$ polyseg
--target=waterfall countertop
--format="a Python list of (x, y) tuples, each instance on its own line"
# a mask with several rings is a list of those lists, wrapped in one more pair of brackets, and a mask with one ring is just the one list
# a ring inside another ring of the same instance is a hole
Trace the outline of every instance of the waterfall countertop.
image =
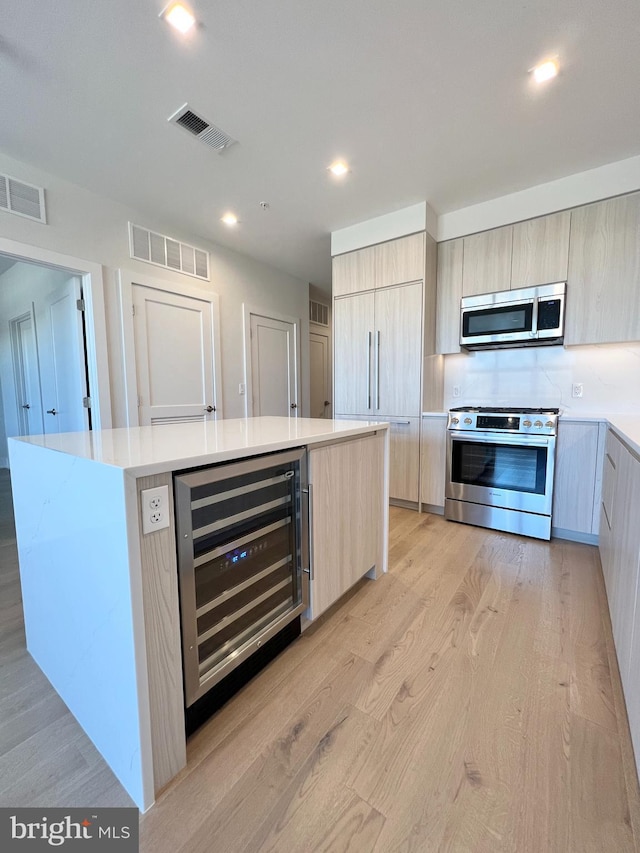
[(146, 476), (225, 461), (289, 448), (342, 439), (370, 433), (373, 429), (389, 429), (385, 422), (276, 417), (256, 417), (191, 423), (169, 424), (23, 437), (9, 440), (24, 442), (74, 457), (85, 459), (120, 469), (135, 477)]

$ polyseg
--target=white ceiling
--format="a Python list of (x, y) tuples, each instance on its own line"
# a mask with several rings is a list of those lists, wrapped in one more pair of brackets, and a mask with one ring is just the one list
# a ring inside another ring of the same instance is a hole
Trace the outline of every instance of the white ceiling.
[[(442, 213), (640, 153), (640, 4), (634, 0), (352, 0), (228, 0), (192, 0), (200, 26), (185, 39), (157, 17), (164, 0), (55, 0), (10, 0), (4, 3), (0, 39), (0, 150), (141, 210), (159, 211), (184, 239), (192, 235), (212, 239), (322, 286), (329, 284), (330, 231), (425, 200)], [(166, 121), (185, 102), (240, 142), (221, 156)], [(558, 54), (563, 73), (543, 89), (533, 90), (527, 71), (536, 61)], [(353, 171), (342, 183), (330, 178), (325, 167), (338, 155), (348, 159)], [(236, 211), (242, 223), (232, 232), (218, 220), (226, 208)], [(258, 204), (265, 199), (271, 208), (265, 213)]]

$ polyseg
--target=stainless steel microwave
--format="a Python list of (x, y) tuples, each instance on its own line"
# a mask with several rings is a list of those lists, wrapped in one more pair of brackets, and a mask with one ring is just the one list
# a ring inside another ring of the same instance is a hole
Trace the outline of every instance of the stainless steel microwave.
[(461, 298), (460, 345), (467, 350), (507, 348), (542, 345), (563, 344), (566, 283), (562, 282), (534, 287), (497, 292)]

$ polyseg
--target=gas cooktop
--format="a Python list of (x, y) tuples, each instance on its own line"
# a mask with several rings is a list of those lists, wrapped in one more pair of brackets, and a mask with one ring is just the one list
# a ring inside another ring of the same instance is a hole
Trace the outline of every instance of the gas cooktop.
[(499, 406), (487, 407), (464, 406), (452, 408), (448, 411), (455, 412), (490, 413), (531, 415), (538, 414), (559, 414), (559, 409), (550, 407), (538, 408), (530, 408), (526, 407), (512, 408)]

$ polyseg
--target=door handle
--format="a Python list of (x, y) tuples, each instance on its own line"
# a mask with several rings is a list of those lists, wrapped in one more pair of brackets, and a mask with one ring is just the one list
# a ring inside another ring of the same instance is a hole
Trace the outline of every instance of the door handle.
[(216, 411), (216, 407), (214, 406), (209, 405), (205, 407), (204, 411), (211, 413)]
[(23, 404), (22, 407), (24, 409), (31, 409), (30, 404), (26, 403), (27, 404)]
[(381, 334), (378, 329), (377, 334), (376, 361), (376, 410), (379, 411), (380, 407), (380, 340)]
[(368, 346), (367, 369), (367, 388), (368, 392), (367, 405), (367, 410), (371, 410), (371, 360), (372, 338), (372, 333), (370, 330), (368, 333)]
[(54, 416), (58, 414), (58, 413), (55, 408), (50, 409), (52, 410), (46, 410), (46, 413), (54, 415)]
[(326, 400), (325, 400), (323, 405), (325, 406), (325, 407), (330, 405), (330, 401)]
[(309, 575), (309, 580), (313, 582), (314, 576), (313, 543), (313, 486), (310, 482), (307, 487), (302, 489), (303, 493), (308, 496), (307, 505), (308, 548), (308, 561), (309, 565), (308, 569), (304, 569), (304, 572)]
[(290, 408), (293, 410), (295, 410), (297, 407), (297, 403), (293, 402), (290, 404)]

